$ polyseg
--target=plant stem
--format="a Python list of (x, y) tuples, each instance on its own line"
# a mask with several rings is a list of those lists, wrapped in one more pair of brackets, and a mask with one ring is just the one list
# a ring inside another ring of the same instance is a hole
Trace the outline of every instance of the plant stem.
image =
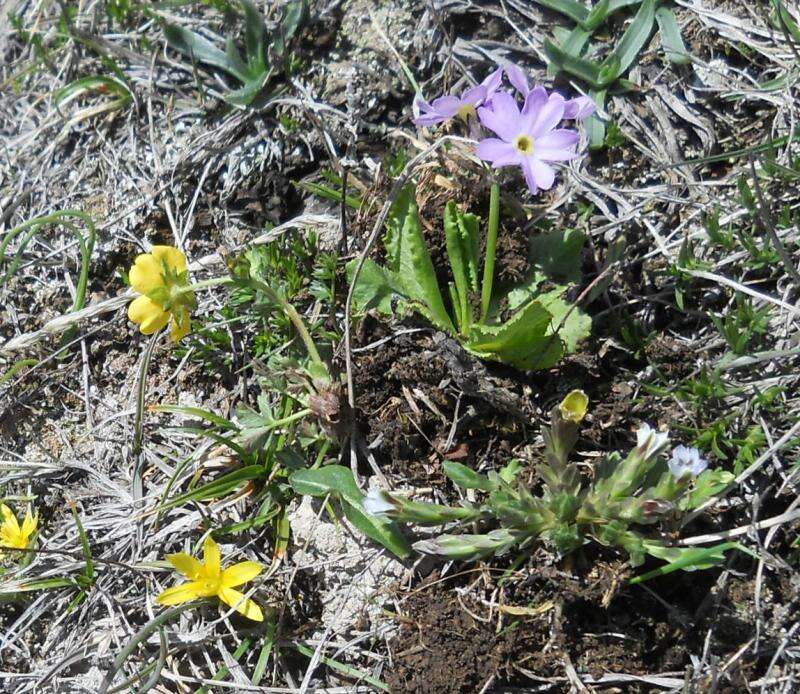
[(481, 291), (481, 323), (486, 320), (491, 302), (498, 230), (499, 224), (500, 191), (498, 183), (493, 183), (490, 192), (490, 205), (484, 270)]

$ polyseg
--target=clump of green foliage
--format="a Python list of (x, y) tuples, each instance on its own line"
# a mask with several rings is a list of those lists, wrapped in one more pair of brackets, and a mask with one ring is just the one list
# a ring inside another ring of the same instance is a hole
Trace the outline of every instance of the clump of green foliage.
[(580, 424), (589, 401), (581, 391), (573, 391), (551, 413), (551, 427), (544, 429), (545, 457), (535, 470), (542, 492), (534, 492), (525, 464), (513, 459), (503, 470), (483, 475), (458, 462), (444, 462), (444, 471), (453, 482), (464, 489), (481, 490), (486, 496), (482, 502), (464, 502), (459, 508), (412, 501), (397, 495), (379, 491), (365, 504), (369, 510), (397, 521), (436, 526), (452, 521), (489, 523), (500, 526), (487, 533), (449, 533), (415, 543), (416, 551), (449, 559), (476, 560), (515, 549), (524, 550), (542, 540), (563, 556), (592, 541), (628, 552), (632, 566), (640, 565), (647, 554), (668, 561), (677, 568), (699, 568), (719, 561), (723, 547), (702, 550), (666, 546), (656, 533), (647, 531), (647, 527), (696, 509), (730, 484), (734, 475), (721, 469), (708, 470), (696, 450), (677, 446), (669, 463), (663, 456), (669, 437), (644, 425), (637, 431), (637, 445), (624, 457), (613, 451), (595, 468), (593, 477), (586, 479), (569, 457), (578, 439)]
[[(495, 245), (499, 218), (499, 191), (493, 186), (487, 236), (487, 247), (482, 278), (479, 273), (480, 221), (476, 215), (460, 211), (453, 200), (447, 204), (444, 215), (446, 248), (453, 279), (448, 286), (450, 311), (446, 305), (425, 240), (413, 186), (409, 185), (399, 195), (387, 220), (386, 265), (366, 259), (354, 289), (354, 305), (361, 311), (373, 308), (386, 315), (411, 311), (421, 314), (435, 326), (458, 339), (464, 348), (479, 357), (506, 363), (521, 369), (544, 369), (552, 366), (589, 334), (592, 320), (563, 297), (569, 286), (547, 281), (553, 279), (544, 272), (536, 271), (529, 281), (503, 295), (492, 296)], [(574, 237), (552, 234), (542, 247), (541, 266), (560, 253), (559, 263), (578, 267), (582, 241), (576, 245)], [(351, 280), (358, 261), (349, 264)], [(480, 296), (480, 309), (474, 308)]]
[(174, 49), (196, 61), (221, 70), (239, 82), (242, 86), (227, 93), (223, 98), (233, 105), (246, 106), (262, 95), (271, 80), (277, 75), (289, 71), (289, 44), (297, 32), (306, 12), (306, 0), (297, 0), (286, 4), (278, 28), (269, 36), (266, 31), (264, 19), (251, 0), (240, 0), (244, 16), (245, 29), (244, 44), (244, 57), (237, 49), (233, 37), (228, 37), (224, 52), (201, 35), (174, 24), (165, 24), (164, 31), (168, 44)]
[[(660, 0), (601, 0), (589, 8), (575, 0), (535, 0), (538, 4), (561, 13), (577, 24), (572, 30), (556, 30), (554, 40), (546, 40), (544, 46), (549, 62), (548, 68), (551, 74), (564, 73), (583, 82), (601, 110), (611, 89), (626, 89), (629, 85), (623, 78), (650, 37), (654, 27), (658, 25), (662, 45), (667, 59), (676, 64), (687, 64), (689, 59), (674, 12)], [(590, 42), (598, 30), (609, 25), (610, 21), (617, 12), (633, 5), (638, 8), (628, 27), (614, 46), (601, 61), (594, 58), (599, 48)], [(603, 146), (605, 139), (605, 124), (595, 114), (586, 123), (590, 146), (596, 148)]]

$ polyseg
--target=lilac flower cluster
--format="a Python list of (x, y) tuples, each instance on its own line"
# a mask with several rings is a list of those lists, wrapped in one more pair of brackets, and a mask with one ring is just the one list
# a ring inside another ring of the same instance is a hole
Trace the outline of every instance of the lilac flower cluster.
[[(556, 173), (549, 163), (570, 160), (578, 156), (575, 149), (580, 137), (576, 130), (557, 127), (565, 120), (581, 121), (591, 115), (595, 108), (592, 99), (584, 96), (568, 100), (556, 92), (548, 93), (542, 85), (531, 88), (523, 70), (516, 65), (510, 64), (491, 73), (482, 83), (467, 90), (459, 96), (452, 95), (442, 96), (429, 103), (419, 96), (414, 99), (415, 124), (419, 126), (433, 126), (459, 117), (466, 122), (477, 117), (482, 125), (497, 136), (480, 139), (476, 154), (495, 168), (519, 166), (532, 193), (552, 188)], [(501, 88), (503, 73), (524, 101), (521, 110), (513, 93)]]

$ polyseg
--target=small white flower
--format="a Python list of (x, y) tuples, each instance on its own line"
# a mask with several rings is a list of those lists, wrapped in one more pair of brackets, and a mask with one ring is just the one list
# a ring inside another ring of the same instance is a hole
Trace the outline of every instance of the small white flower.
[(377, 489), (370, 489), (368, 493), (362, 502), (364, 510), (371, 515), (380, 515), (388, 513), (395, 510), (395, 506), (392, 502), (388, 494), (381, 490)]
[(649, 424), (643, 423), (637, 431), (637, 446), (643, 459), (647, 459), (656, 455), (668, 445), (669, 441), (669, 432), (660, 432), (651, 428)]
[(708, 461), (701, 457), (700, 453), (697, 448), (680, 445), (674, 448), (671, 459), (668, 463), (669, 470), (675, 478), (679, 480), (686, 476), (697, 477), (708, 467)]

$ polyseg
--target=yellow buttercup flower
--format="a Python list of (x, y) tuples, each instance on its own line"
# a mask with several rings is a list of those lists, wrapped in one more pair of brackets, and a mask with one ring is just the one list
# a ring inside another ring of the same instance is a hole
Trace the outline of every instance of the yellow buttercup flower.
[(587, 412), (589, 400), (587, 395), (581, 390), (572, 390), (561, 402), (558, 407), (561, 416), (564, 420), (572, 422), (576, 424), (581, 422), (585, 416)]
[(196, 599), (216, 596), (225, 603), (234, 608), (244, 616), (255, 621), (263, 621), (263, 613), (259, 606), (234, 588), (252, 580), (265, 569), (261, 564), (250, 561), (242, 562), (222, 570), (219, 545), (209, 536), (204, 543), (204, 563), (186, 553), (167, 555), (167, 559), (177, 571), (191, 580), (163, 591), (155, 600), (162, 605), (176, 605)]
[(27, 511), (26, 516), (21, 526), (10, 508), (4, 504), (0, 504), (0, 519), (3, 521), (0, 524), (0, 548), (4, 547), (20, 549), (28, 549), (31, 540), (31, 536), (37, 531), (38, 519), (37, 515), (31, 515), (30, 509)]
[(130, 303), (128, 310), (128, 316), (131, 321), (138, 324), (143, 334), (150, 335), (162, 329), (171, 321), (171, 339), (176, 342), (180, 340), (190, 332), (190, 313), (196, 307), (193, 291), (187, 291), (188, 277), (186, 256), (177, 248), (170, 246), (154, 246), (149, 254), (139, 254), (129, 272), (129, 280), (132, 287), (142, 295)]

